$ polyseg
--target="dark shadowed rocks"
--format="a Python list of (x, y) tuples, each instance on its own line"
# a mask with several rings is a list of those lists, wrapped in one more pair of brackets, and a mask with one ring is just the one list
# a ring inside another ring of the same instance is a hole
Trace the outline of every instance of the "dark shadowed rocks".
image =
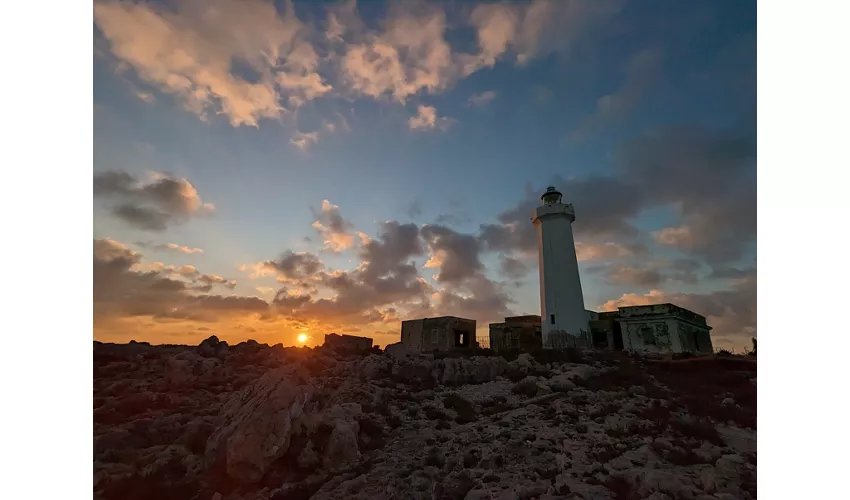
[(492, 499), (623, 498), (756, 499), (755, 362), (743, 364), (735, 357), (671, 364), (616, 355), (520, 356), (510, 362), (496, 356), (432, 356), (387, 346), (389, 353), (350, 355), (320, 349), (267, 347), (246, 341), (223, 358), (209, 354), (223, 343), (211, 337), (197, 347), (94, 344), (94, 499), (290, 500), (361, 499)]
[(223, 408), (219, 417), (218, 427), (209, 438), (205, 452), (208, 467), (222, 467), (231, 478), (242, 482), (253, 483), (260, 481), (271, 463), (285, 454), (290, 443), (293, 420), (301, 417), (312, 394), (312, 389), (307, 383), (307, 376), (303, 371), (292, 367), (274, 369), (266, 374), (255, 383), (231, 398)]

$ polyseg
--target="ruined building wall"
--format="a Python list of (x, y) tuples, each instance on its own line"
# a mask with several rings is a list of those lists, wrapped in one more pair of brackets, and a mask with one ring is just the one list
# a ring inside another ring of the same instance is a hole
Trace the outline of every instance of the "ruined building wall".
[[(419, 351), (446, 350), (458, 347), (472, 347), (476, 344), (475, 337), (476, 321), (463, 318), (451, 317), (437, 317), (403, 321), (401, 340), (407, 347)], [(458, 344), (462, 340), (466, 345)], [(461, 339), (457, 337), (462, 334)]]
[(347, 335), (340, 335), (333, 333), (325, 334), (324, 342), (324, 346), (339, 350), (350, 351), (366, 351), (372, 348), (373, 342), (372, 338)]
[(667, 318), (658, 318), (645, 317), (621, 321), (624, 349), (653, 353), (667, 353), (682, 352), (682, 347), (679, 340), (677, 321)]
[(422, 336), (424, 320), (419, 320), (408, 320), (402, 322), (401, 333), (401, 341), (405, 346), (417, 351), (422, 351)]

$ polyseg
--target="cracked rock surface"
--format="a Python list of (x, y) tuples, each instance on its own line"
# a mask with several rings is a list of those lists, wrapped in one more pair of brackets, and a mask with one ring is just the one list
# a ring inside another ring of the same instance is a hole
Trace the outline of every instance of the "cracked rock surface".
[(417, 354), (397, 345), (361, 354), (341, 354), (325, 349), (270, 347), (250, 341), (231, 346), (212, 337), (198, 347), (94, 344), (94, 499), (260, 500), (343, 499), (756, 499), (756, 363), (752, 357), (717, 357), (662, 361), (619, 353), (569, 350), (497, 355), (491, 352)]

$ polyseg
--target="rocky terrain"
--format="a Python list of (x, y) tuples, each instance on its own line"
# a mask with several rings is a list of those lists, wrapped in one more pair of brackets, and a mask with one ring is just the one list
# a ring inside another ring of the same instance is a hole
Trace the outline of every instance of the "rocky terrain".
[(482, 350), (482, 356), (410, 353), (399, 344), (361, 354), (343, 354), (324, 349), (269, 347), (252, 341), (231, 346), (212, 337), (197, 347), (99, 344), (94, 344), (94, 499), (260, 500), (347, 499), (756, 499), (756, 364), (753, 357), (714, 357), (662, 361), (615, 353), (568, 351), (496, 356)]

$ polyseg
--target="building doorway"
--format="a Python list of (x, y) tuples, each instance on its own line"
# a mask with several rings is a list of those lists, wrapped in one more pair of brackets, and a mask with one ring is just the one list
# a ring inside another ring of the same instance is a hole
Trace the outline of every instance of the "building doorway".
[(613, 350), (623, 350), (624, 346), (621, 327), (620, 323), (615, 321), (613, 327)]

